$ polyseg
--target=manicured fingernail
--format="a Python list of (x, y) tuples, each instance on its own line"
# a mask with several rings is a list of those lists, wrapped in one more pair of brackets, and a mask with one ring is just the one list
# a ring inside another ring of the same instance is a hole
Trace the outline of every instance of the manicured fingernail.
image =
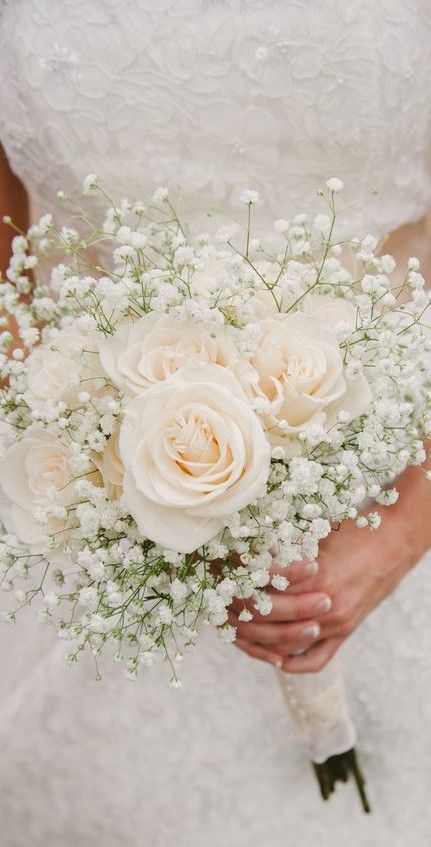
[(269, 661), (275, 665), (278, 669), (281, 669), (283, 664), (283, 659), (279, 656), (274, 655), (274, 656), (269, 657)]
[(306, 638), (313, 639), (317, 638), (320, 633), (320, 627), (317, 623), (307, 627), (302, 630), (301, 637)]
[(321, 598), (316, 604), (314, 611), (317, 614), (322, 614), (328, 612), (332, 606), (332, 600), (328, 595), (327, 597)]
[(305, 565), (304, 570), (305, 574), (311, 576), (317, 574), (319, 567), (317, 561), (310, 561)]

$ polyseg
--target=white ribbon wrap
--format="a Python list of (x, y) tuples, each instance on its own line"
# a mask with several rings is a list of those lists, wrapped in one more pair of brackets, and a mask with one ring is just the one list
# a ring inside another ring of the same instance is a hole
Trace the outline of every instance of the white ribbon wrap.
[(293, 720), (297, 737), (311, 761), (320, 764), (330, 757), (347, 751), (356, 745), (356, 730), (349, 716), (341, 664), (336, 656), (320, 672), (309, 674), (289, 674), (277, 669), (276, 673)]

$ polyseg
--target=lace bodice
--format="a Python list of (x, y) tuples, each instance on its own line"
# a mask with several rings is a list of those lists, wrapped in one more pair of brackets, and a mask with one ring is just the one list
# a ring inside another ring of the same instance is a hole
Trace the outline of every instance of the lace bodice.
[(176, 188), (189, 217), (199, 217), (198, 209), (233, 211), (236, 197), (243, 187), (256, 187), (263, 197), (262, 212), (272, 218), (315, 207), (315, 190), (332, 174), (346, 182), (344, 232), (386, 232), (423, 215), (431, 200), (431, 51), (430, 0), (288, 0), (93, 0), (5, 0), (1, 20), (0, 72), (3, 82), (0, 97), (0, 135), (13, 166), (42, 209), (52, 208), (59, 187), (75, 195), (83, 176), (96, 171), (113, 193), (125, 196), (147, 195), (160, 183)]

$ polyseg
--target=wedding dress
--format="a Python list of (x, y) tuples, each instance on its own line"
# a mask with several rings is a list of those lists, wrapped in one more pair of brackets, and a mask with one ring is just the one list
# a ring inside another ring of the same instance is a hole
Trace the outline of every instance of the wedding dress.
[[(11, 0), (0, 5), (0, 136), (12, 165), (25, 184), (38, 211), (55, 210), (59, 223), (69, 210), (55, 199), (59, 188), (76, 197), (83, 177), (94, 171), (113, 195), (145, 198), (159, 185), (168, 185), (194, 227), (208, 230), (214, 221), (201, 210), (238, 217), (236, 201), (242, 188), (257, 188), (263, 197), (257, 225), (304, 210), (321, 211), (315, 192), (330, 175), (343, 179), (346, 185), (339, 234), (383, 234), (420, 219), (431, 206), (431, 0), (149, 0)], [(340, 787), (328, 805), (320, 801), (310, 766), (292, 739), (292, 728), (273, 669), (218, 641), (213, 631), (205, 630), (198, 650), (187, 657), (183, 667), (184, 689), (172, 692), (164, 666), (144, 670), (136, 684), (123, 679), (121, 666), (105, 663), (103, 683), (96, 683), (89, 659), (71, 671), (61, 659), (65, 648), (52, 631), (37, 626), (32, 611), (15, 627), (0, 629), (0, 847), (217, 847), (312, 847), (333, 847), (345, 842), (354, 847), (428, 847), (431, 842), (431, 558), (428, 554), (340, 650), (374, 814), (364, 817), (352, 785)]]

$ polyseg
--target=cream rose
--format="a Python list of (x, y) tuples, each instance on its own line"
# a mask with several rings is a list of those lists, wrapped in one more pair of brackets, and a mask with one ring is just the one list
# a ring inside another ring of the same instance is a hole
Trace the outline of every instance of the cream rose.
[(207, 259), (200, 264), (195, 270), (190, 283), (193, 294), (203, 297), (209, 297), (216, 292), (229, 293), (232, 280), (225, 262), (219, 259)]
[(108, 496), (111, 500), (119, 500), (123, 492), (124, 469), (119, 452), (119, 429), (109, 437), (102, 456), (95, 454), (94, 461), (101, 474), (104, 487), (106, 488)]
[(351, 303), (342, 298), (338, 298), (322, 295), (310, 295), (302, 301), (301, 308), (306, 314), (324, 321), (328, 323), (337, 330), (352, 331), (355, 327), (357, 319), (357, 308)]
[(91, 393), (101, 386), (99, 360), (93, 337), (83, 335), (72, 329), (66, 329), (59, 332), (52, 341), (42, 344), (34, 349), (26, 360), (27, 374), (27, 388), (25, 399), (31, 408), (39, 408), (49, 401), (64, 401), (73, 404), (78, 393), (84, 390)]
[(45, 544), (49, 533), (57, 531), (63, 527), (64, 521), (54, 518), (49, 518), (48, 526), (42, 526), (36, 522), (34, 516), (35, 508), (39, 505), (43, 507), (49, 503), (53, 492), (57, 494), (57, 500), (63, 505), (67, 504), (68, 494), (67, 484), (70, 476), (68, 462), (67, 449), (58, 438), (58, 433), (54, 434), (35, 424), (29, 428), (23, 438), (11, 445), (5, 452), (0, 461), (0, 518), (6, 530), (16, 536), (19, 542), (35, 548)]
[(142, 534), (165, 547), (185, 552), (191, 552), (214, 537), (226, 524), (226, 517), (250, 503), (264, 493), (270, 465), (270, 448), (261, 425), (234, 375), (220, 366), (198, 366), (190, 366), (167, 382), (155, 386), (129, 403), (120, 429), (119, 450), (125, 470), (123, 504), (134, 518)]
[(346, 379), (341, 354), (335, 333), (330, 324), (299, 312), (261, 322), (262, 333), (258, 349), (252, 359), (252, 365), (256, 374), (256, 380), (252, 387), (255, 398), (262, 401), (262, 418), (268, 439), (273, 443), (284, 447), (286, 458), (300, 452), (298, 437), (300, 433), (316, 423), (328, 429), (335, 421), (337, 413), (342, 410), (346, 412), (351, 420), (364, 412), (371, 400), (371, 393), (365, 378), (361, 375), (351, 380)]
[(136, 396), (156, 384), (162, 382), (191, 362), (206, 364), (217, 364), (226, 367), (233, 363), (237, 356), (233, 343), (223, 330), (212, 334), (209, 330), (190, 321), (184, 322), (177, 321), (167, 316), (160, 317), (156, 314), (148, 314), (135, 322), (119, 328), (115, 334), (103, 340), (100, 345), (100, 358), (105, 371), (118, 387)]

